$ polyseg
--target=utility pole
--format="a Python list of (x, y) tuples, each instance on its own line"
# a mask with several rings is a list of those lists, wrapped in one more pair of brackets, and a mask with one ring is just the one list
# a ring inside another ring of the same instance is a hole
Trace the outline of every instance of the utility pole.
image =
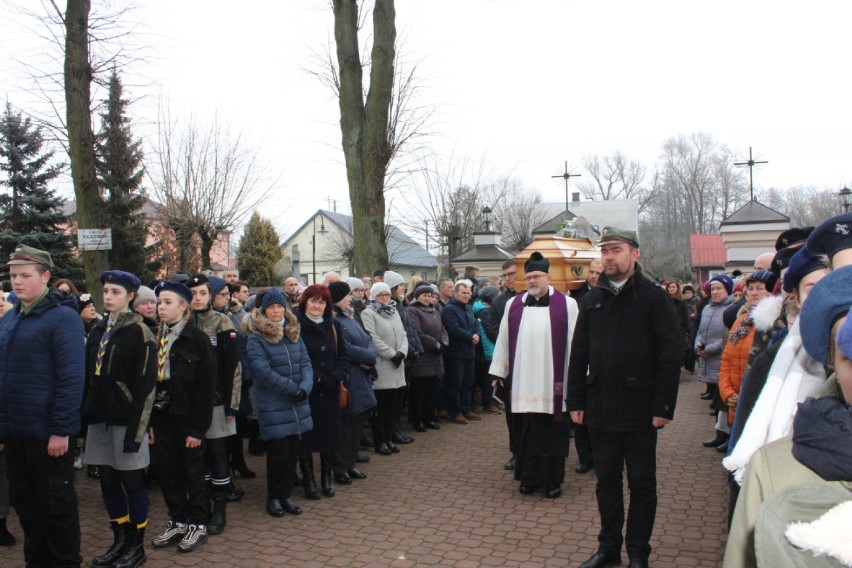
[(760, 164), (767, 164), (769, 161), (755, 161), (752, 156), (752, 149), (750, 146), (749, 151), (749, 160), (746, 162), (735, 162), (734, 165), (737, 166), (748, 166), (749, 170), (749, 174), (750, 190), (751, 201), (754, 201), (753, 182), (753, 169), (755, 165)]
[(567, 214), (569, 208), (569, 201), (568, 182), (571, 177), (580, 177), (582, 174), (572, 174), (568, 172), (567, 161), (565, 161), (564, 170), (563, 174), (551, 176), (553, 178), (560, 178), (564, 179), (565, 187), (565, 209)]

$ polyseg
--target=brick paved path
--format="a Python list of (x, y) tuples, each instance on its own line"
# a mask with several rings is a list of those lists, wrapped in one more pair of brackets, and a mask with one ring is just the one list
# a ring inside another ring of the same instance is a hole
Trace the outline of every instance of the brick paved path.
[[(573, 449), (568, 464), (563, 496), (556, 500), (520, 495), (511, 473), (501, 469), (508, 456), (504, 417), (484, 415), (482, 421), (465, 426), (444, 424), (440, 431), (414, 435), (417, 442), (403, 447), (400, 454), (386, 457), (368, 452), (373, 460), (362, 468), (370, 477), (346, 487), (338, 486), (336, 497), (308, 502), (299, 488), (294, 496), (305, 511), (301, 516), (273, 519), (265, 513), (264, 458), (248, 458), (259, 478), (235, 481), (246, 493), (243, 501), (229, 506), (226, 533), (213, 537), (196, 553), (182, 555), (172, 549), (155, 551), (147, 544), (148, 566), (238, 566), (242, 568), (284, 566), (304, 568), (334, 566), (406, 567), (443, 566), (467, 567), (488, 566), (577, 566), (595, 551), (599, 524), (594, 492), (595, 474), (575, 475), (576, 456)], [(714, 431), (706, 403), (698, 398), (704, 387), (691, 376), (683, 374), (675, 423), (661, 431), (658, 454), (659, 507), (653, 541), (652, 566), (720, 566), (725, 538), (727, 494), (718, 453), (701, 447), (701, 441)], [(107, 522), (97, 482), (82, 475), (78, 474), (84, 565), (107, 548)], [(166, 521), (161, 494), (157, 486), (152, 489), (151, 523), (148, 542)], [(0, 566), (23, 566), (21, 544), (0, 551)], [(9, 519), (13, 533), (20, 538), (21, 530), (14, 514)]]

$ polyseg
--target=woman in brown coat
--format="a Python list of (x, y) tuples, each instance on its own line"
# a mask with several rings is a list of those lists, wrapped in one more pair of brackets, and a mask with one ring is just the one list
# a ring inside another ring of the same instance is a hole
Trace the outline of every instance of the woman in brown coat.
[(410, 304), (407, 314), (421, 341), (424, 352), (411, 369), (410, 374), (408, 418), (414, 429), (420, 432), (426, 432), (427, 428), (440, 429), (434, 415), (438, 378), (442, 373), (443, 365), (442, 353), (449, 344), (448, 334), (442, 323), (441, 316), (433, 307), (434, 301), (433, 291), (430, 285), (420, 285), (413, 292), (414, 301)]

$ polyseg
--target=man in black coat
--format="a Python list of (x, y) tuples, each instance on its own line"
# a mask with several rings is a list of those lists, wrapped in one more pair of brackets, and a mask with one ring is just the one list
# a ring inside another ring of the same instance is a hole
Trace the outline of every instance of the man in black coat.
[(598, 551), (580, 568), (597, 568), (620, 563), (624, 514), (622, 470), (626, 466), (631, 489), (626, 541), (631, 568), (647, 567), (657, 502), (656, 481), (656, 456), (657, 430), (672, 420), (677, 396), (682, 353), (682, 342), (673, 305), (665, 290), (644, 276), (638, 263), (639, 245), (636, 232), (606, 226), (600, 241), (604, 274), (582, 302), (570, 353), (567, 406), (574, 422), (588, 426), (597, 480), (596, 493), (601, 519)]

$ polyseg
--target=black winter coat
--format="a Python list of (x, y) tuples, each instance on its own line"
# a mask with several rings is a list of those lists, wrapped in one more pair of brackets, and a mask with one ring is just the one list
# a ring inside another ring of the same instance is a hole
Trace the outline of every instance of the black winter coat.
[(127, 426), (124, 444), (124, 452), (137, 452), (144, 439), (151, 413), (157, 376), (157, 350), (154, 337), (140, 315), (127, 313), (117, 319), (106, 345), (99, 376), (95, 374), (98, 353), (101, 340), (107, 328), (108, 319), (104, 318), (95, 325), (89, 335), (86, 346), (86, 382), (83, 403), (83, 420), (85, 424), (105, 424), (109, 426)]
[[(215, 382), (217, 374), (216, 361), (208, 335), (198, 328), (190, 319), (172, 345), (169, 354), (170, 378), (167, 382), (170, 390), (170, 403), (166, 414), (185, 417), (187, 428), (187, 435), (197, 439), (203, 440), (211, 424), (215, 391)], [(152, 416), (152, 422), (156, 423), (157, 415), (159, 411), (155, 410)]]
[(451, 298), (441, 313), (442, 322), (447, 331), (450, 341), (449, 347), (445, 354), (445, 358), (456, 359), (475, 359), (475, 347), (472, 341), (472, 336), (480, 331), (472, 310), (472, 305), (461, 303)]
[(603, 274), (599, 284), (589, 292), (581, 304), (570, 353), (567, 407), (569, 411), (584, 410), (584, 425), (609, 431), (634, 431), (652, 427), (652, 417), (673, 418), (679, 383), (680, 368), (683, 355), (682, 341), (673, 305), (666, 291), (643, 275), (637, 263), (635, 272), (618, 292)]
[[(339, 322), (327, 317), (319, 325), (300, 313), (298, 317), (302, 339), (309, 353), (314, 374), (314, 386), (309, 396), (309, 400), (314, 429), (303, 436), (301, 447), (302, 454), (333, 451), (341, 446), (341, 411), (339, 407), (339, 385), (346, 379), (349, 372), (350, 360), (344, 334)], [(335, 343), (335, 332), (337, 339)]]

